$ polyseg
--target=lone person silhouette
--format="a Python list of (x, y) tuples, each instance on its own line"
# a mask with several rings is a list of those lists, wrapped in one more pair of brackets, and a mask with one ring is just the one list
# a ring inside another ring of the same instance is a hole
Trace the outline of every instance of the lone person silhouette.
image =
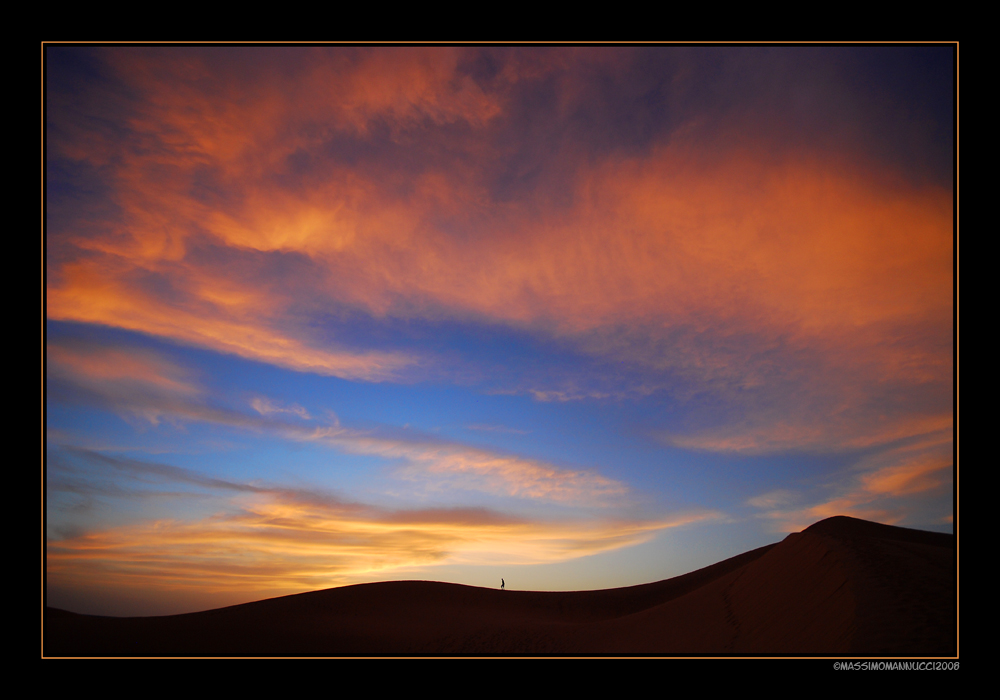
[(505, 590), (505, 583), (503, 577), (501, 580), (501, 590)]

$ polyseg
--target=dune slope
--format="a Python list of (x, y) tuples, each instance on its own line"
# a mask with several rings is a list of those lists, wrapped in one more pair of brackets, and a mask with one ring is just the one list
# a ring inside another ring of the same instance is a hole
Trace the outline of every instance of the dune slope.
[(192, 614), (145, 618), (96, 617), (46, 609), (42, 648), (46, 656), (309, 655), (448, 654), (704, 654), (861, 653), (920, 656), (953, 656), (957, 654), (957, 593), (954, 537), (838, 517), (824, 520), (783, 540), (691, 573), (660, 582), (619, 589), (572, 592), (503, 591), (427, 581), (404, 581), (357, 585), (290, 596)]

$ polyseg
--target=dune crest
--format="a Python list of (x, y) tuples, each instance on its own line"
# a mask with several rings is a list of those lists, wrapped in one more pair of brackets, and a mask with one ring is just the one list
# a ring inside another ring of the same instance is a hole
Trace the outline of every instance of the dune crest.
[(957, 656), (957, 584), (955, 538), (951, 535), (906, 529), (840, 516), (821, 521), (780, 541), (673, 579), (626, 588), (571, 592), (504, 591), (428, 581), (400, 581), (357, 585), (284, 597), (198, 613), (150, 618), (115, 618), (80, 615), (51, 608), (45, 611), (42, 648), (46, 656), (334, 655), (515, 654), (863, 654), (918, 656)]

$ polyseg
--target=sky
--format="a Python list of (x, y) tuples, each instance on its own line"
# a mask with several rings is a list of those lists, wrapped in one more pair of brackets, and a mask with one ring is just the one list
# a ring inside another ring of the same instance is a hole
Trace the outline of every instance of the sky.
[(422, 579), (525, 590), (583, 590), (639, 584), (675, 576), (771, 542), (835, 514), (948, 533), (954, 529), (954, 271), (955, 54), (952, 46), (770, 47), (49, 47), (45, 47), (45, 567), (47, 604), (87, 614), (144, 615), (186, 612), (359, 582)]

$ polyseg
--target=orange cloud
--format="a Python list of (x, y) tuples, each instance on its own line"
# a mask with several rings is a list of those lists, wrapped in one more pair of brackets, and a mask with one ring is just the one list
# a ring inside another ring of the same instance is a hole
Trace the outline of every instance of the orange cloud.
[(940, 457), (932, 460), (920, 459), (897, 466), (884, 468), (862, 478), (866, 490), (874, 494), (908, 495), (936, 489), (950, 482), (952, 459)]
[(907, 518), (916, 499), (941, 492), (952, 484), (951, 438), (949, 429), (925, 434), (898, 446), (865, 458), (857, 467), (859, 473), (851, 479), (838, 495), (808, 506), (795, 506), (804, 499), (800, 494), (785, 490), (765, 494), (749, 500), (748, 504), (765, 512), (761, 516), (772, 520), (779, 531), (788, 532), (798, 531), (821, 519), (838, 515), (846, 515), (891, 524), (900, 523)]
[[(297, 370), (374, 382), (424, 371), (429, 360), (403, 352), (340, 347), (310, 330), (309, 315), (343, 308), (378, 318), (459, 319), (504, 324), (568, 340), (585, 353), (645, 370), (672, 373), (715, 391), (770, 388), (789, 358), (808, 357), (809, 390), (836, 405), (862, 405), (892, 382), (912, 388), (950, 383), (952, 310), (952, 195), (939, 187), (910, 185), (874, 170), (864, 158), (783, 152), (763, 136), (742, 144), (666, 142), (651, 145), (641, 156), (563, 154), (569, 173), (543, 172), (538, 189), (510, 199), (497, 196), (491, 183), (505, 160), (498, 125), (515, 118), (509, 90), (580, 61), (616, 60), (614, 53), (541, 53), (510, 60), (487, 91), (460, 70), (461, 51), (403, 49), (384, 51), (292, 51), (270, 66), (263, 52), (210, 64), (204, 52), (137, 51), (107, 54), (118, 76), (142, 96), (126, 119), (129, 134), (109, 159), (101, 141), (92, 160), (106, 164), (117, 217), (60, 233), (49, 263), (48, 318), (126, 328)], [(742, 451), (829, 442), (821, 405), (802, 426), (788, 416), (802, 415), (794, 398), (785, 396), (783, 434), (708, 435), (702, 442)], [(363, 152), (383, 125), (393, 134), (388, 140), (420, 162), (323, 159), (324, 147), (345, 138)], [(608, 397), (606, 390), (531, 387), (541, 401)], [(848, 439), (881, 440), (865, 431), (879, 407), (849, 418)], [(575, 82), (567, 77), (559, 93), (571, 109)], [(300, 174), (289, 160), (304, 153), (312, 159)], [(201, 250), (208, 247), (224, 249), (226, 264)], [(937, 420), (945, 407), (920, 413), (919, 420)], [(293, 260), (303, 274), (279, 273)]]
[(47, 542), (47, 570), (49, 586), (78, 588), (101, 587), (163, 591), (195, 591), (207, 594), (224, 592), (244, 599), (310, 590), (364, 581), (376, 573), (379, 578), (391, 578), (394, 571), (448, 563), (497, 564), (551, 563), (630, 546), (646, 541), (658, 531), (718, 517), (712, 513), (692, 513), (655, 521), (541, 522), (507, 518), (484, 510), (389, 512), (306, 499), (280, 491), (254, 496), (237, 511), (191, 522), (169, 521), (149, 522)]
[[(374, 125), (387, 124), (400, 131), (427, 121), (438, 125), (464, 122), (479, 128), (501, 112), (497, 96), (484, 93), (473, 80), (459, 70), (461, 50), (448, 48), (403, 47), (390, 49), (249, 49), (228, 53), (156, 48), (97, 52), (108, 71), (138, 94), (140, 103), (121, 107), (136, 143), (149, 156), (166, 165), (189, 166), (194, 163), (221, 167), (224, 176), (257, 176), (282, 165), (284, 157), (299, 150), (320, 146), (332, 131), (344, 130), (354, 135), (366, 135)], [(107, 162), (110, 150), (121, 154), (122, 143), (102, 141), (97, 152), (81, 148), (79, 138), (60, 143), (74, 158)]]
[(821, 416), (806, 414), (793, 417), (776, 416), (772, 413), (736, 423), (717, 430), (663, 436), (666, 442), (686, 449), (747, 454), (765, 454), (795, 449), (825, 452), (864, 449), (951, 429), (953, 421), (951, 414), (923, 416), (902, 415), (882, 416), (863, 425), (859, 425), (858, 415)]
[(58, 344), (50, 342), (46, 349), (49, 374), (54, 378), (70, 379), (75, 383), (91, 387), (100, 386), (105, 392), (111, 387), (126, 385), (144, 387), (165, 393), (193, 396), (200, 393), (200, 389), (190, 377), (188, 371), (170, 362), (156, 353), (135, 348), (113, 348), (102, 345), (82, 343)]
[[(435, 309), (517, 324), (555, 323), (557, 332), (569, 335), (620, 324), (673, 325), (699, 320), (750, 326), (756, 332), (792, 333), (797, 343), (844, 345), (843, 337), (863, 344), (843, 351), (871, 348), (879, 338), (865, 339), (863, 329), (874, 324), (928, 322), (949, 326), (951, 303), (951, 201), (945, 192), (877, 192), (878, 185), (850, 173), (826, 173), (819, 164), (775, 166), (746, 182), (759, 169), (742, 160), (709, 169), (667, 152), (649, 163), (608, 166), (588, 175), (576, 196), (582, 204), (573, 211), (539, 218), (501, 211), (493, 231), (471, 246), (426, 226), (439, 205), (481, 199), (452, 178), (430, 179), (407, 202), (396, 200), (372, 181), (345, 187), (335, 180), (311, 194), (277, 192), (249, 198), (234, 211), (203, 211), (180, 194), (155, 207), (175, 212), (146, 225), (138, 221), (125, 241), (85, 242), (115, 255), (113, 264), (82, 260), (66, 264), (49, 290), (50, 318), (106, 323), (150, 332), (304, 370), (328, 370), (365, 376), (367, 360), (329, 356), (273, 329), (273, 320), (291, 300), (267, 298), (254, 279), (238, 280), (184, 260), (181, 245), (167, 231), (207, 230), (233, 248), (306, 253), (333, 274), (320, 278), (316, 294), (381, 314), (421, 315)], [(168, 274), (191, 300), (184, 309), (136, 288), (135, 273), (146, 269)], [(905, 358), (889, 347), (873, 358), (899, 373), (937, 359), (911, 356), (920, 349), (909, 347)], [(694, 348), (683, 348), (680, 363), (712, 363)], [(126, 192), (136, 209), (148, 208), (144, 191)], [(668, 357), (638, 357), (651, 364), (672, 364)], [(403, 358), (381, 358), (381, 364), (405, 365)]]
[[(90, 258), (66, 265), (60, 272), (61, 282), (48, 289), (47, 314), (48, 319), (102, 324), (146, 333), (296, 370), (371, 381), (381, 381), (416, 363), (416, 359), (403, 353), (374, 351), (354, 352), (315, 347), (275, 327), (268, 310), (274, 306), (251, 290), (251, 285), (224, 295), (225, 303), (219, 303), (223, 293), (205, 284), (199, 285), (186, 304), (164, 299), (129, 280), (138, 270), (120, 264), (109, 268)], [(179, 270), (172, 283), (181, 285), (198, 275)]]

